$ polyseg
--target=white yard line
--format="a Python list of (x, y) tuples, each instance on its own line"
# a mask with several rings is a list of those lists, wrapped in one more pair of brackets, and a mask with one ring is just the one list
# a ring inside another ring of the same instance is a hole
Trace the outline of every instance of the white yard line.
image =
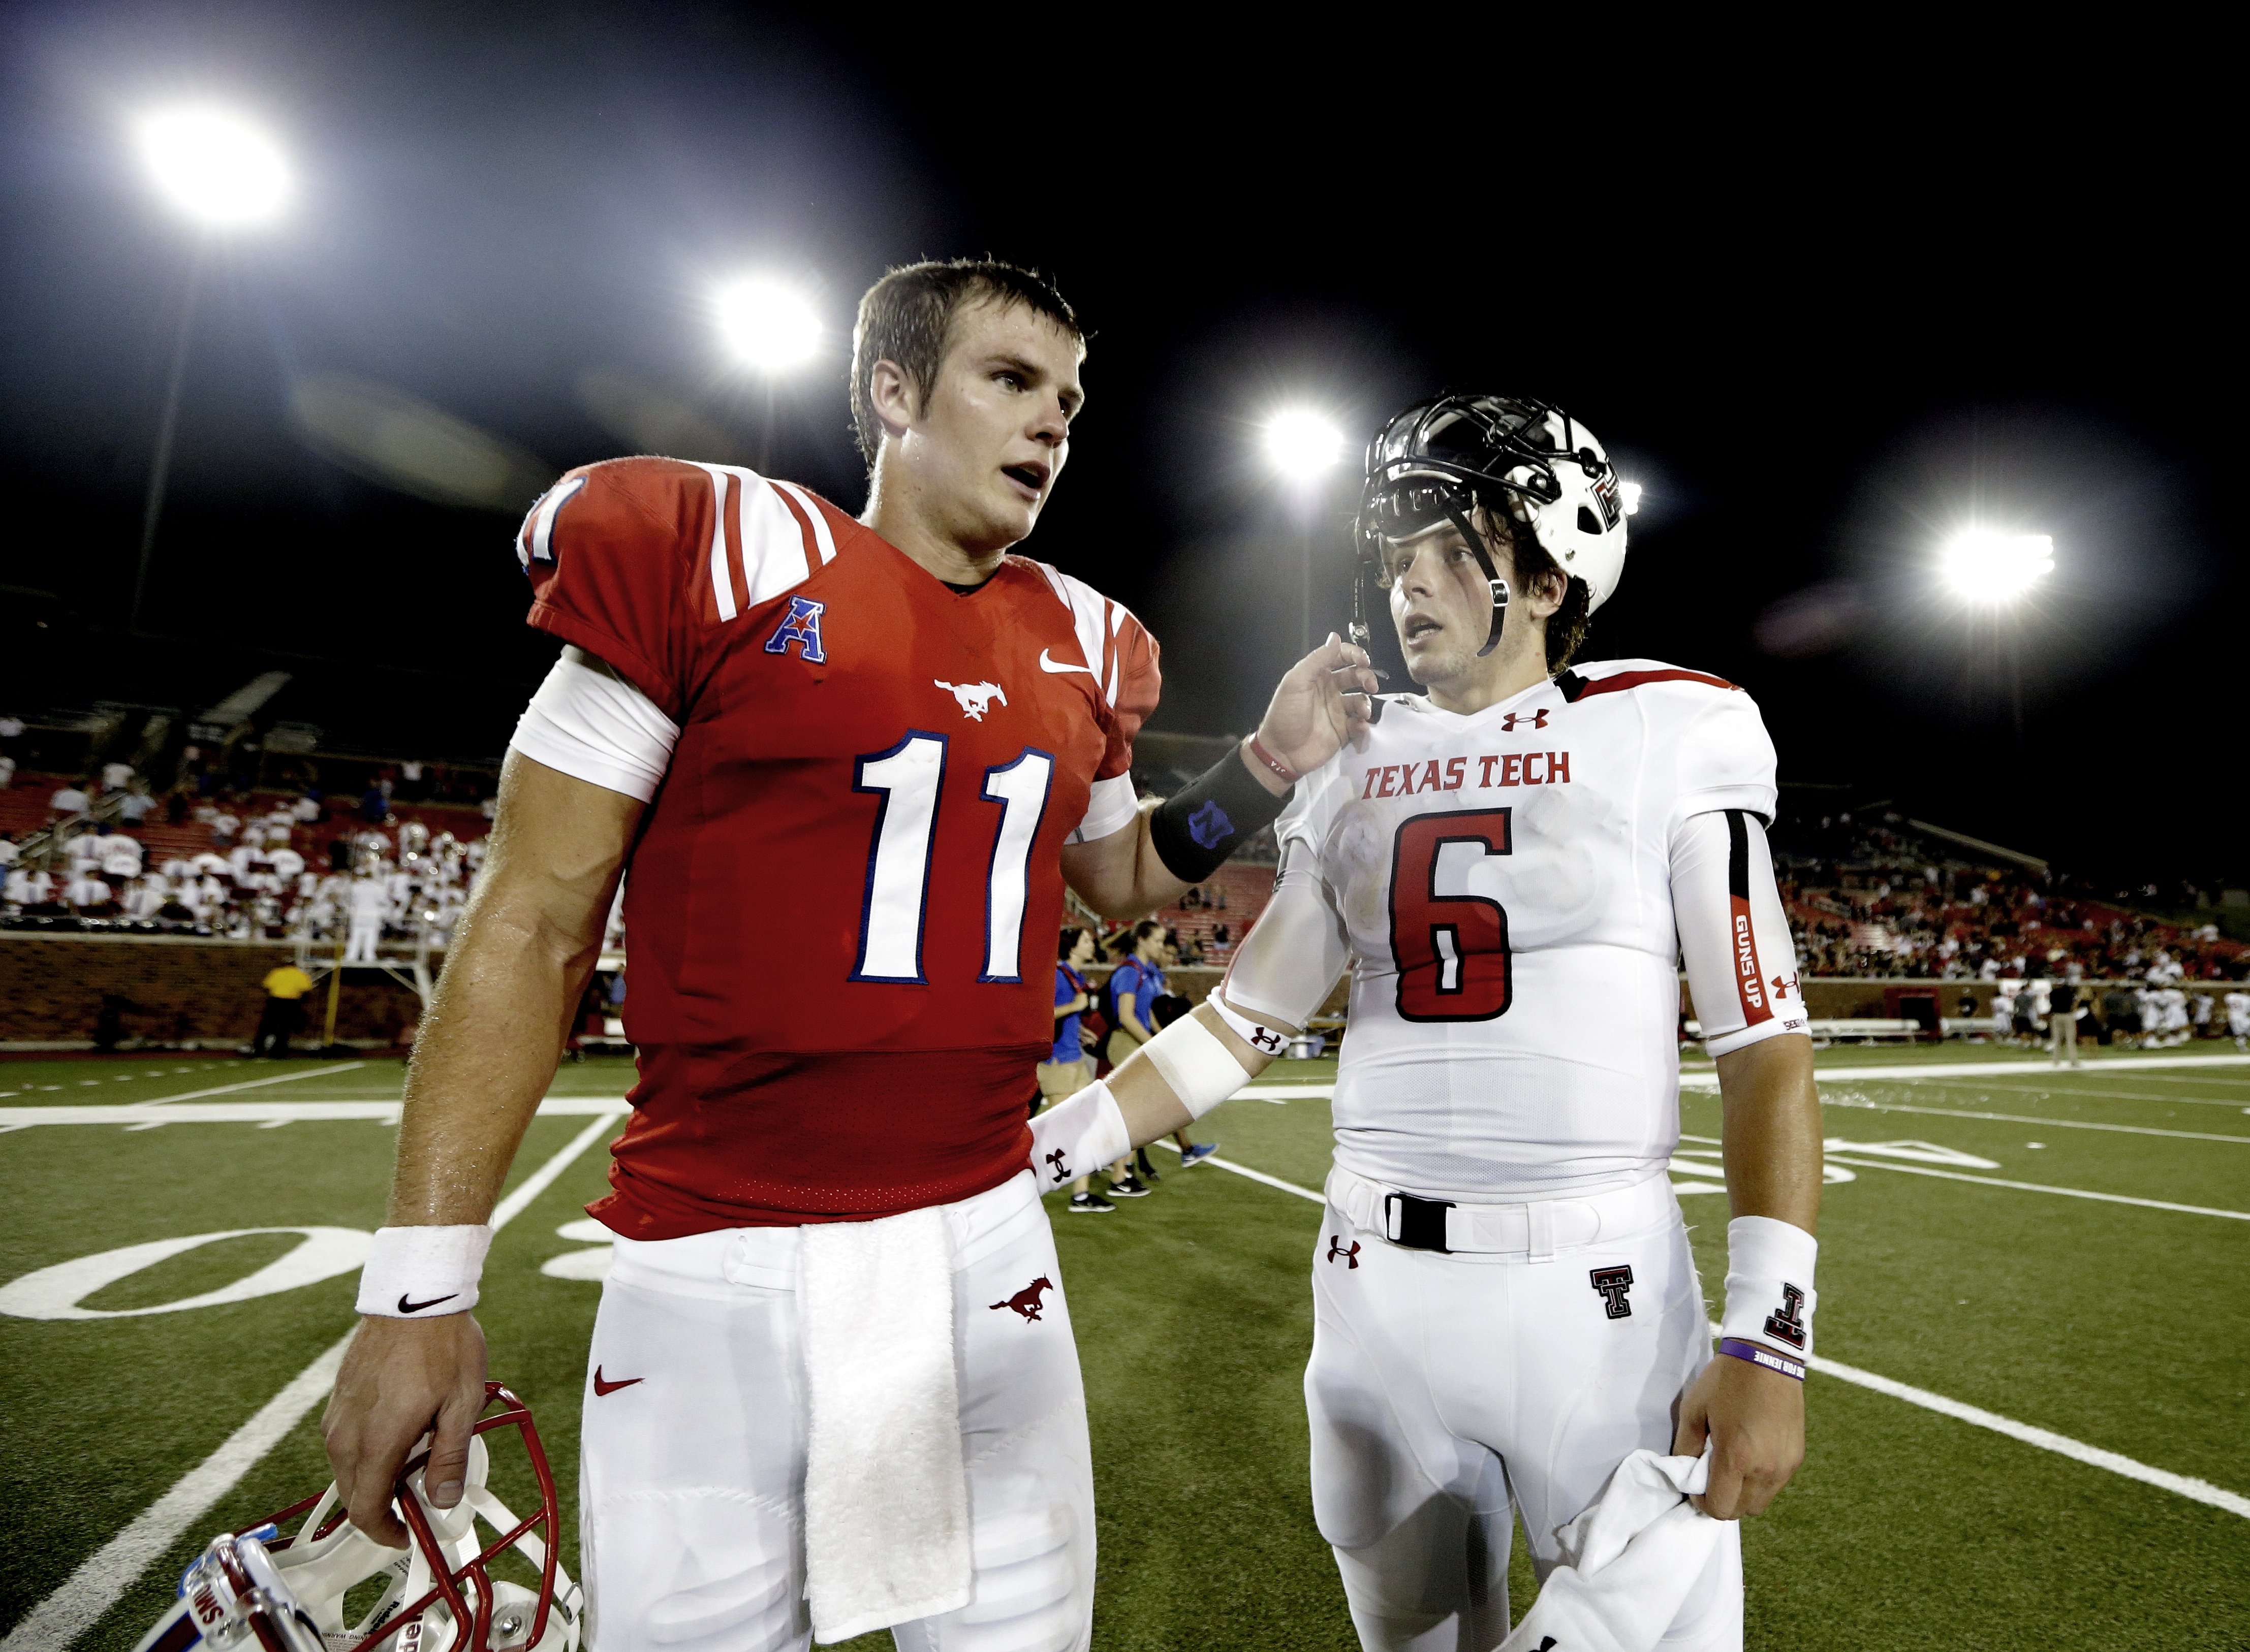
[[(154, 1116), (142, 1104), (41, 1105), (0, 1108), (0, 1132), (42, 1125), (101, 1125), (135, 1128), (161, 1124), (225, 1123), (267, 1124), (279, 1122), (367, 1120), (395, 1125), (403, 1106), (397, 1099), (356, 1101), (308, 1101), (266, 1100), (188, 1103), (168, 1106)], [(538, 1107), (541, 1117), (588, 1117), (616, 1112), (627, 1107), (623, 1097), (549, 1097)]]
[(1828, 1160), (1856, 1170), (1881, 1169), (1983, 1185), (2145, 1208), (2250, 1222), (2250, 1212), (2206, 1207), (1976, 1175), (1881, 1160), (1861, 1160), (1829, 1153)]
[[(1855, 1169), (1882, 1169), (1989, 1186), (2216, 1217), (2250, 1221), (2250, 1212), (2196, 1206), (2150, 1199), (1977, 1175), (1881, 1160), (1857, 1159), (1848, 1156), (1849, 1149), (1827, 1152), (1826, 1161)], [(1682, 1132), (1681, 1140), (1720, 1146), (1720, 1139)]]
[(1822, 1097), (1823, 1106), (1905, 1112), (1942, 1117), (2026, 1124), (2045, 1128), (2068, 1128), (2216, 1142), (2230, 1142), (2250, 1145), (2250, 1136), (2171, 1130), (2153, 1127), (1967, 1111), (1955, 1108), (1921, 1106), (1901, 1104), (1888, 1104)]
[[(2250, 1066), (2250, 1055), (2225, 1056), (2134, 1057), (2090, 1060), (2081, 1069), (2054, 1068), (2038, 1059), (1908, 1063), (1817, 1064), (1817, 1076), (1821, 1083), (1874, 1080), (1957, 1078), (1995, 1078), (2007, 1074), (2023, 1077), (2092, 1078), (2113, 1071)], [(1681, 1082), (1685, 1087), (1717, 1088), (1715, 1069), (1683, 1070)], [(2164, 1073), (2164, 1077), (2198, 1076), (2182, 1071)], [(2240, 1082), (2240, 1074), (2224, 1076)]]
[[(2250, 1498), (2207, 1482), (2147, 1465), (2131, 1458), (1822, 1356), (1814, 1354), (1809, 1362), (1815, 1371), (2113, 1473), (2250, 1519)], [(1326, 1203), (1323, 1194), (1212, 1155), (1204, 1161), (1315, 1202)], [(1709, 1328), (1715, 1339), (1722, 1332), (1715, 1323)]]
[(2205, 1481), (2157, 1469), (2115, 1453), (1816, 1354), (1808, 1361), (1814, 1370), (2108, 1471), (2250, 1519), (2250, 1498)]
[[(0, 1642), (0, 1652), (59, 1652), (98, 1622), (148, 1566), (155, 1562), (328, 1394), (350, 1339), (349, 1334), (326, 1350), (220, 1446), (73, 1572), (64, 1584), (34, 1607)], [(502, 1201), (490, 1220), (495, 1230), (513, 1220), (622, 1115), (613, 1110), (597, 1119)]]
[[(1985, 1080), (1939, 1080), (1929, 1081), (1934, 1087), (1943, 1089), (1970, 1089), (1988, 1092), (2026, 1094), (2048, 1099), (2074, 1100), (2081, 1098), (2124, 1099), (2171, 1105), (2185, 1105), (2240, 1109), (2243, 1104), (2241, 1098), (2223, 1098), (2071, 1085), (2000, 1083)], [(1881, 1081), (1887, 1085), (1902, 1081)], [(1833, 1081), (1823, 1081), (1832, 1087)]]
[(318, 1077), (326, 1077), (360, 1070), (369, 1064), (363, 1061), (351, 1061), (187, 1092), (176, 1096), (154, 1098), (137, 1105), (157, 1105), (197, 1099)]

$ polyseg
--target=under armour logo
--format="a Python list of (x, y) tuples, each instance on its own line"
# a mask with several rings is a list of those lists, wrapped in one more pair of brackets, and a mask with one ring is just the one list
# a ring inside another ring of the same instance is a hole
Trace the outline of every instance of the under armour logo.
[(1591, 1285), (1605, 1299), (1606, 1317), (1612, 1319), (1630, 1317), (1632, 1312), (1626, 1295), (1633, 1281), (1633, 1275), (1629, 1264), (1589, 1270)]
[(1798, 975), (1792, 974), (1786, 976), (1777, 975), (1772, 978), (1770, 984), (1774, 990), (1774, 995), (1777, 1000), (1787, 996), (1798, 985)]
[(785, 654), (791, 641), (799, 644), (800, 658), (809, 663), (825, 664), (820, 626), (825, 609), (825, 602), (793, 595), (790, 599), (790, 611), (763, 646), (764, 651), (773, 654)]
[(1053, 1286), (1049, 1279), (1042, 1276), (1006, 1300), (989, 1305), (990, 1310), (1012, 1309), (1027, 1321), (1041, 1320), (1042, 1293)]
[(1053, 1167), (1053, 1181), (1058, 1185), (1069, 1179), (1070, 1174), (1066, 1166), (1064, 1150), (1058, 1148), (1045, 1155), (1045, 1161)]
[(1252, 1030), (1247, 1040), (1253, 1047), (1269, 1055), (1278, 1054), (1283, 1047), (1285, 1041), (1283, 1035), (1276, 1030), (1259, 1025)]
[(1806, 1347), (1806, 1331), (1802, 1316), (1805, 1292), (1802, 1288), (1785, 1283), (1782, 1286), (1784, 1303), (1778, 1311), (1767, 1316), (1763, 1323), (1765, 1333), (1786, 1343), (1802, 1353)]
[(934, 685), (950, 692), (969, 719), (981, 722), (995, 698), (1003, 707), (1009, 703), (1001, 686), (988, 681), (981, 681), (972, 685), (957, 685), (934, 679)]
[(1343, 1248), (1340, 1236), (1332, 1235), (1327, 1258), (1331, 1263), (1342, 1258), (1347, 1262), (1349, 1270), (1356, 1270), (1357, 1264), (1356, 1257), (1362, 1247), (1356, 1241)]
[(1541, 707), (1531, 712), (1511, 712), (1505, 715), (1502, 721), (1502, 732), (1514, 733), (1520, 717), (1530, 719), (1530, 726), (1535, 729), (1545, 729), (1550, 708)]

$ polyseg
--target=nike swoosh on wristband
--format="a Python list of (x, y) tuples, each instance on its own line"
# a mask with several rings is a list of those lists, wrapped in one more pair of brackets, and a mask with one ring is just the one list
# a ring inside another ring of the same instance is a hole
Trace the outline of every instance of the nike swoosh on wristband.
[(419, 1303), (411, 1303), (405, 1293), (402, 1293), (398, 1302), (398, 1311), (404, 1315), (410, 1315), (427, 1308), (455, 1298), (459, 1293), (456, 1292)]
[(1048, 650), (1043, 648), (1039, 663), (1043, 671), (1051, 673), (1084, 672), (1090, 675), (1097, 675), (1092, 668), (1085, 665), (1055, 663), (1052, 661)]
[(594, 1390), (597, 1396), (604, 1396), (624, 1387), (632, 1386), (646, 1380), (639, 1378), (608, 1381), (604, 1379), (601, 1367), (597, 1365), (593, 1379)]

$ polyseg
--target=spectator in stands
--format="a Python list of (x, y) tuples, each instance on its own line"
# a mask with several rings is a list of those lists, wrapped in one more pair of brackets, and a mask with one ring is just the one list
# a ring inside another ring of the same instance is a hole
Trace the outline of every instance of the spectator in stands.
[(72, 878), (64, 891), (64, 901), (79, 918), (104, 916), (114, 911), (114, 891), (108, 884), (91, 872)]
[(125, 789), (135, 776), (135, 771), (131, 764), (120, 761), (113, 760), (104, 764), (100, 772), (102, 787), (105, 793), (114, 793)]
[(148, 816), (156, 807), (156, 800), (149, 794), (145, 781), (135, 780), (120, 802), (118, 819), (127, 829), (137, 830), (143, 827)]
[(371, 876), (362, 875), (353, 879), (346, 897), (350, 919), (345, 962), (377, 962), (377, 948), (384, 922), (391, 914), (390, 902), (383, 883)]
[(13, 868), (20, 859), (21, 850), (14, 837), (10, 834), (0, 833), (0, 876)]
[(103, 821), (96, 838), (101, 871), (105, 876), (128, 880), (135, 879), (141, 874), (143, 857), (142, 846), (136, 838), (109, 830), (110, 823)]
[(90, 806), (90, 799), (83, 781), (74, 780), (66, 782), (52, 795), (49, 804), (48, 817), (50, 823), (67, 823), (82, 818)]
[(270, 970), (261, 983), (266, 997), (253, 1043), (252, 1057), (286, 1057), (290, 1052), (290, 1039), (304, 1025), (304, 1000), (314, 985), (310, 976), (292, 962)]
[(17, 765), (15, 758), (3, 750), (0, 750), (0, 791), (10, 788)]
[(300, 823), (310, 824), (320, 821), (323, 812), (321, 795), (317, 789), (309, 789), (299, 797), (291, 810), (294, 819)]
[(42, 868), (17, 866), (7, 871), (3, 885), (0, 885), (0, 896), (10, 906), (24, 911), (49, 905), (54, 886), (52, 877)]
[[(1085, 1013), (1095, 1002), (1081, 972), (1098, 960), (1098, 946), (1090, 931), (1067, 926), (1059, 932), (1054, 990), (1053, 1023), (1055, 1041), (1047, 1059), (1034, 1069), (1042, 1104), (1052, 1106), (1093, 1082), (1094, 1063), (1084, 1048), (1080, 1036)], [(1073, 1182), (1068, 1210), (1075, 1214), (1114, 1213), (1116, 1205), (1091, 1189), (1090, 1176), (1081, 1175)], [(1112, 1177), (1122, 1177), (1123, 1160), (1110, 1168)]]
[(2102, 996), (2103, 1043), (2120, 1042), (2129, 1043), (2142, 1030), (2138, 996), (2132, 989), (2121, 984), (2110, 988)]
[(2078, 1055), (2076, 1026), (2079, 1011), (2077, 987), (2067, 980), (2053, 985), (2048, 1000), (2048, 1023), (2050, 1030), (2050, 1055), (2053, 1065), (2081, 1066)]

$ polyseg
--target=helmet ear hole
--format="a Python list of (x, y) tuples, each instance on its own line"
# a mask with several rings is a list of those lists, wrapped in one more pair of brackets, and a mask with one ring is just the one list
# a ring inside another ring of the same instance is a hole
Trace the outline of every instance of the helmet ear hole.
[(1577, 525), (1579, 532), (1598, 537), (1605, 531), (1591, 509), (1587, 506), (1580, 505), (1577, 513)]

